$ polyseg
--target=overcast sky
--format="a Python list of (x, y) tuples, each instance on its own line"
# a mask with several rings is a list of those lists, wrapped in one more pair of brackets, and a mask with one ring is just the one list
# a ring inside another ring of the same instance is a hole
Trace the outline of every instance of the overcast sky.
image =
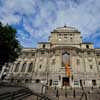
[(11, 25), (17, 29), (17, 35), (18, 39), (23, 46), (26, 47), (36, 47), (37, 42), (43, 41), (47, 41), (48, 37), (49, 36), (51, 31), (55, 28), (64, 26), (66, 24), (67, 26), (71, 26), (75, 27), (80, 31), (82, 36), (83, 36), (83, 41), (86, 42), (93, 42), (95, 47), (100, 47), (100, 0), (0, 0), (0, 21), (5, 24), (7, 23)]

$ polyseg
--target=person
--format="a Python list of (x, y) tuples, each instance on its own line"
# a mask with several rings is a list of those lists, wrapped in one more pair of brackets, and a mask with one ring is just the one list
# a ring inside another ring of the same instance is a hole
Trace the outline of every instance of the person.
[(58, 100), (59, 100), (59, 95), (60, 97), (58, 89), (56, 89), (56, 97), (58, 97)]
[(75, 98), (76, 97), (75, 90), (74, 88), (73, 93), (73, 97)]
[(57, 89), (55, 85), (54, 89), (56, 90)]

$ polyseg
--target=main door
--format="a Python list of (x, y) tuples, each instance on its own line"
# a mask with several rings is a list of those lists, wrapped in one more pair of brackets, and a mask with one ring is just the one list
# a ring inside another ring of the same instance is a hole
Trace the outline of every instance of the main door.
[(67, 77), (63, 77), (62, 81), (62, 85), (65, 86), (69, 86), (70, 85), (69, 78)]

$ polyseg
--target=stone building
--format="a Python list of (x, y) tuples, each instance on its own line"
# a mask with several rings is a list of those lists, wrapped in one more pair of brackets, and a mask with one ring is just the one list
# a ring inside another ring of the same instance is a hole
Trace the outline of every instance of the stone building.
[(49, 37), (48, 42), (39, 42), (37, 48), (23, 48), (22, 53), (18, 59), (12, 64), (11, 65), (8, 74), (7, 79), (21, 80), (21, 81), (25, 82), (29, 81), (31, 82), (38, 81), (43, 82), (47, 82), (49, 86), (55, 86), (55, 85), (59, 87), (67, 86), (72, 87), (79, 87), (81, 86), (80, 82), (81, 83), (86, 87), (90, 87), (94, 86), (95, 87), (99, 87), (100, 85), (100, 49), (93, 48), (93, 44), (91, 43), (84, 43), (82, 42), (82, 38), (80, 33), (76, 28), (72, 27), (64, 26), (65, 27), (60, 27), (55, 29), (51, 32), (51, 36)]

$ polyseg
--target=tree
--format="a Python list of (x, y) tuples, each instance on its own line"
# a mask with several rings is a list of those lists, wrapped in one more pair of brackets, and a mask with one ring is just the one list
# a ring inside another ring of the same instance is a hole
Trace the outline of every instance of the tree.
[(9, 64), (7, 63), (11, 63), (15, 61), (16, 59), (16, 57), (17, 59), (20, 54), (21, 48), (21, 47), (18, 40), (16, 38), (16, 29), (15, 29), (9, 25), (8, 24), (6, 25), (2, 25), (2, 23), (0, 23), (0, 70), (1, 70), (3, 65), (6, 63)]

